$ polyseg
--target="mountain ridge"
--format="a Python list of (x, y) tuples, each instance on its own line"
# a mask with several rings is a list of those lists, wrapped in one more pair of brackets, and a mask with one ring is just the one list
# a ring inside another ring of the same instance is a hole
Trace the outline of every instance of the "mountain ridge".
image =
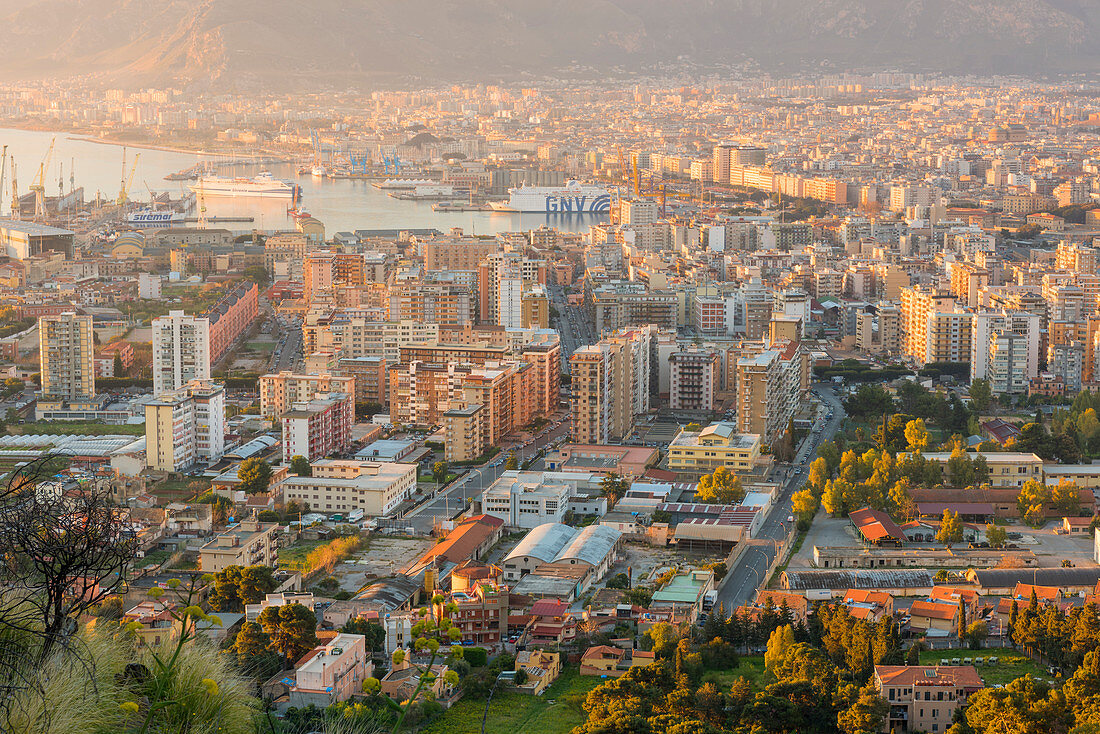
[(0, 80), (89, 76), (120, 84), (218, 85), (225, 88), (306, 88), (402, 80), (426, 82), (516, 80), (649, 69), (659, 65), (728, 65), (755, 59), (765, 68), (783, 70), (873, 68), (950, 72), (1043, 74), (1100, 70), (1100, 0), (677, 0), (507, 0), (112, 0), (12, 0), (16, 8), (2, 16), (8, 41), (0, 51)]

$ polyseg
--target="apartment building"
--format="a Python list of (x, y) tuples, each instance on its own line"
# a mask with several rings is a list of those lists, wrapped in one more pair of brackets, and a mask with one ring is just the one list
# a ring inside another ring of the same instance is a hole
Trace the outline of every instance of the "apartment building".
[(289, 691), (289, 705), (301, 708), (311, 705), (323, 708), (332, 704), (349, 700), (354, 695), (362, 694), (364, 681), (373, 674), (371, 651), (367, 649), (365, 636), (340, 632), (330, 642), (315, 648), (297, 663), (293, 674), (294, 682)]
[(168, 315), (155, 318), (152, 323), (152, 364), (155, 395), (178, 389), (191, 380), (208, 380), (211, 375), (212, 354), (211, 341), (211, 325), (207, 318), (200, 316), (191, 316), (180, 310), (172, 310)]
[(213, 306), (202, 314), (209, 324), (209, 336), (210, 364), (217, 364), (237, 340), (248, 331), (258, 314), (258, 285), (251, 281), (241, 281), (235, 285)]
[(923, 363), (934, 362), (963, 362), (969, 360), (971, 347), (970, 328), (970, 314), (956, 307), (953, 294), (917, 286), (902, 289), (902, 318), (901, 329), (904, 336), (903, 347), (904, 353)]
[(679, 310), (677, 294), (667, 291), (649, 291), (644, 283), (611, 281), (592, 288), (588, 297), (594, 317), (597, 332), (613, 331), (629, 327), (654, 325), (661, 329), (673, 330), (677, 327)]
[(572, 422), (573, 441), (579, 443), (606, 444), (620, 441), (634, 429), (634, 373), (629, 345), (625, 342), (604, 339), (596, 344), (579, 347), (570, 358)]
[(483, 439), (487, 432), (485, 427), (487, 411), (482, 404), (474, 404), (461, 408), (449, 409), (443, 413), (442, 420), (445, 436), (445, 460), (449, 462), (469, 462), (482, 455), (487, 449)]
[(737, 423), (725, 421), (709, 425), (698, 432), (682, 430), (668, 446), (668, 468), (673, 471), (700, 474), (710, 473), (722, 465), (737, 473), (747, 473), (753, 470), (760, 459), (762, 442), (761, 435), (737, 433)]
[(1040, 317), (1028, 312), (1003, 310), (999, 312), (981, 312), (973, 314), (971, 328), (971, 379), (988, 379), (994, 394), (1025, 392), (1031, 380), (1038, 375), (1040, 344)]
[(478, 264), (479, 315), (482, 322), (513, 328), (524, 328), (522, 321), (522, 299), (525, 287), (535, 284), (546, 285), (547, 261), (528, 258), (513, 252), (494, 252)]
[(426, 270), (452, 271), (457, 270), (477, 270), (482, 261), (499, 250), (499, 243), (493, 238), (484, 238), (465, 237), (461, 238), (443, 238), (426, 240), (418, 245), (422, 250)]
[(789, 421), (798, 409), (803, 388), (804, 374), (804, 357), (797, 342), (790, 342), (781, 349), (769, 349), (752, 356), (741, 357), (736, 364), (737, 387), (737, 429), (740, 433), (761, 435), (765, 441), (773, 441), (786, 429)]
[(359, 286), (376, 281), (374, 268), (368, 263), (368, 253), (360, 252), (341, 252), (330, 250), (315, 250), (307, 253), (303, 259), (303, 294), (307, 303), (326, 300), (333, 300), (335, 289), (347, 286)]
[(207, 380), (194, 380), (173, 391), (162, 393), (145, 405), (146, 466), (155, 470), (167, 472), (183, 471), (198, 463), (214, 464), (221, 459), (225, 451), (225, 387)]
[[(980, 452), (989, 468), (989, 485), (993, 488), (1020, 488), (1028, 480), (1044, 481), (1043, 460), (1033, 453), (997, 452)], [(941, 452), (924, 453), (925, 458), (945, 466), (950, 458), (950, 453)]]
[(46, 401), (89, 402), (95, 395), (94, 345), (92, 316), (78, 315), (74, 312), (65, 312), (60, 314), (43, 316), (38, 319), (39, 353), (41, 382), (40, 399)]
[(455, 591), (447, 595), (447, 601), (452, 603), (458, 608), (449, 615), (462, 634), (461, 643), (489, 647), (499, 646), (507, 636), (510, 594), (507, 586), (491, 582), (482, 582), (465, 591)]
[(478, 311), (478, 300), (475, 288), (458, 283), (428, 282), (419, 278), (401, 278), (390, 285), (386, 305), (387, 320), (394, 321), (404, 320), (444, 326), (460, 326), (476, 323)]
[(670, 368), (670, 409), (675, 410), (709, 412), (714, 409), (715, 397), (719, 384), (719, 355), (714, 352), (695, 350), (681, 350), (673, 353), (669, 358)]
[(312, 462), (329, 454), (346, 450), (352, 443), (351, 429), (354, 423), (354, 399), (351, 393), (318, 393), (313, 399), (294, 403), (289, 411), (281, 415), (283, 457), (284, 463), (289, 463), (294, 456), (299, 455)]
[(274, 522), (262, 522), (251, 518), (231, 526), (200, 548), (200, 569), (208, 573), (217, 573), (230, 566), (248, 567), (254, 565), (276, 566), (278, 559), (278, 539), (277, 535), (279, 524)]
[(336, 392), (350, 395), (356, 392), (355, 377), (323, 374), (297, 374), (286, 370), (277, 374), (267, 374), (260, 377), (259, 383), (261, 414), (266, 417), (278, 418), (291, 409), (295, 403), (312, 400), (318, 393)]
[(969, 696), (986, 687), (974, 666), (897, 666), (875, 665), (873, 680), (876, 690), (891, 706), (881, 731), (922, 731), (934, 734), (947, 731), (951, 726), (956, 711), (965, 706)]
[(312, 463), (311, 476), (288, 476), (281, 485), (285, 501), (293, 500), (308, 504), (313, 511), (344, 514), (356, 510), (362, 510), (366, 516), (375, 517), (388, 516), (415, 490), (417, 478), (417, 464), (321, 459)]
[(303, 352), (308, 354), (323, 348), (339, 348), (341, 358), (380, 357), (391, 363), (398, 363), (400, 346), (437, 341), (440, 336), (439, 324), (410, 321), (379, 321), (355, 314), (353, 310), (341, 309), (323, 315), (307, 314), (302, 328), (303, 336)]
[(264, 242), (264, 264), (267, 271), (271, 276), (282, 277), (300, 272), (301, 266), (307, 253), (317, 245), (313, 242), (303, 233), (281, 232), (270, 235)]
[(339, 358), (334, 373), (354, 378), (355, 402), (368, 404), (373, 403), (385, 407), (389, 404), (388, 389), (388, 378), (385, 358), (377, 356), (370, 357), (346, 358)]

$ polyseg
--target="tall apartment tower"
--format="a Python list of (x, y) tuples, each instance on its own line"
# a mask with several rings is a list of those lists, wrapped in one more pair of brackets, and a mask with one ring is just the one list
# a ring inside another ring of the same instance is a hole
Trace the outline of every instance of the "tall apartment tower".
[(91, 316), (67, 312), (61, 314), (41, 317), (38, 322), (40, 346), (41, 397), (48, 400), (83, 401), (91, 399), (95, 394), (93, 329)]
[(606, 444), (622, 440), (633, 428), (633, 404), (631, 390), (631, 351), (629, 345), (622, 341), (605, 340), (596, 344), (578, 348), (570, 358), (573, 442), (584, 444)]
[(180, 389), (191, 380), (208, 380), (211, 375), (211, 352), (210, 323), (208, 318), (188, 315), (180, 309), (153, 320), (152, 334), (154, 391), (155, 395)]

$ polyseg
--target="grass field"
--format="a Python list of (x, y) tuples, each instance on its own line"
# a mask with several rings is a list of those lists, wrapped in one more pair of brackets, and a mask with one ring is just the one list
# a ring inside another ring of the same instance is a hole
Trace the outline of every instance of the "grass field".
[(1027, 674), (1031, 674), (1033, 678), (1041, 678), (1050, 682), (1054, 677), (1023, 653), (1009, 648), (989, 648), (976, 651), (967, 649), (923, 651), (920, 654), (920, 663), (926, 665), (936, 665), (955, 658), (972, 658), (980, 656), (988, 659), (991, 655), (998, 658), (998, 665), (975, 665), (986, 686), (1003, 685)]
[(290, 546), (278, 549), (278, 559), (281, 567), (296, 567), (300, 564), (304, 563), (309, 552), (330, 541), (322, 540), (314, 540), (310, 541), (301, 541)]
[(762, 656), (745, 656), (740, 658), (739, 667), (731, 669), (705, 672), (703, 676), (703, 682), (714, 682), (722, 690), (727, 690), (738, 677), (744, 676), (756, 691), (763, 690), (765, 685), (764, 676), (764, 661)]
[[(569, 694), (585, 694), (605, 681), (596, 677), (580, 676), (577, 670), (568, 668), (542, 696), (532, 696), (518, 693), (496, 691), (490, 704), (485, 731), (490, 734), (565, 734), (585, 720), (585, 714), (564, 700)], [(485, 700), (463, 698), (423, 730), (424, 734), (478, 734), (485, 709)]]

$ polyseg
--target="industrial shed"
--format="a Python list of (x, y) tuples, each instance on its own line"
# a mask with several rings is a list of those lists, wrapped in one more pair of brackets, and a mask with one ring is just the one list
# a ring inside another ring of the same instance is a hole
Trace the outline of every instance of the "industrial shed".
[(829, 598), (841, 596), (849, 589), (881, 589), (897, 596), (929, 595), (934, 584), (933, 575), (927, 570), (908, 569), (896, 570), (788, 570), (780, 576), (780, 587), (785, 590), (805, 593), (808, 598)]
[(976, 585), (980, 594), (1001, 596), (1011, 594), (1018, 583), (1060, 588), (1064, 594), (1083, 593), (1092, 593), (1100, 579), (1100, 567), (1054, 568), (1005, 569), (971, 570), (967, 572), (967, 579)]
[(544, 563), (550, 563), (557, 557), (558, 553), (572, 541), (577, 532), (574, 528), (558, 523), (545, 523), (532, 529), (502, 561), (505, 581), (515, 581)]

